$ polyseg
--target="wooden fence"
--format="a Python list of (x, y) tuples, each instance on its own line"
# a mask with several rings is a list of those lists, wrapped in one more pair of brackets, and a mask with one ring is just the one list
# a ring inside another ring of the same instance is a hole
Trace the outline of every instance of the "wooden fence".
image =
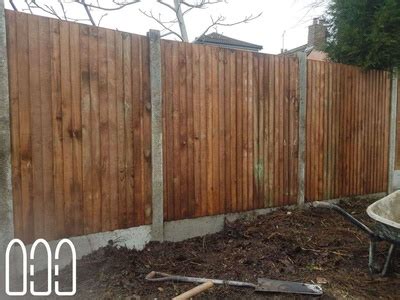
[(147, 38), (99, 28), (7, 11), (7, 28), (12, 130), (12, 159), (15, 230), (16, 236), (28, 241), (38, 237), (51, 239), (123, 228), (149, 223), (151, 219), (150, 115), (148, 110), (149, 96), (149, 78), (148, 43)]
[(310, 201), (368, 194), (387, 191), (388, 181), (388, 159), (390, 107), (390, 74), (382, 71), (370, 71), (366, 72), (356, 67), (317, 61), (308, 61), (308, 81), (307, 119), (306, 199)]
[[(119, 229), (150, 223), (152, 215), (151, 174), (151, 115), (149, 41), (147, 37), (8, 11), (6, 12), (11, 110), (13, 193), (16, 236), (28, 242), (40, 237), (51, 239)], [(247, 52), (161, 40), (163, 117), (164, 193), (164, 220), (174, 220), (294, 204), (298, 197), (299, 107), (299, 62), (297, 58)], [(385, 192), (388, 184), (388, 153), (390, 98), (390, 76), (384, 71), (363, 71), (357, 68), (333, 63), (309, 61), (307, 66), (306, 173), (306, 200), (310, 201), (356, 195)]]

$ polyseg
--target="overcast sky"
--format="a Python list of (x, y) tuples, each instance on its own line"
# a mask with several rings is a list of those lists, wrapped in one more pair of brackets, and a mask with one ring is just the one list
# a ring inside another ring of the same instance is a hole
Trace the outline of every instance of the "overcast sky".
[[(261, 52), (272, 53), (279, 53), (282, 46), (282, 34), (286, 31), (284, 41), (286, 50), (305, 44), (307, 39), (308, 26), (314, 17), (322, 16), (325, 8), (321, 7), (312, 9), (311, 5), (316, 0), (229, 0), (227, 4), (223, 3), (209, 6), (207, 10), (193, 10), (185, 16), (190, 40), (199, 36), (210, 23), (210, 15), (215, 17), (222, 15), (226, 17), (228, 22), (233, 22), (239, 20), (245, 16), (262, 12), (259, 18), (247, 24), (242, 24), (232, 27), (218, 27), (216, 31), (230, 37), (261, 45), (265, 48)], [(146, 11), (152, 10), (154, 14), (168, 20), (172, 19), (170, 12), (154, 0), (142, 0), (142, 2), (111, 13), (102, 19), (101, 26), (144, 35), (150, 28), (161, 29), (155, 22), (142, 14), (139, 9)], [(68, 16), (85, 17), (83, 9), (79, 4), (66, 4), (65, 5)], [(14, 0), (15, 5), (21, 10), (24, 6), (24, 0)], [(36, 0), (40, 3), (53, 3), (56, 7), (58, 0)], [(105, 5), (111, 6), (111, 0), (100, 0)], [(11, 8), (7, 0), (6, 1), (6, 8)], [(94, 16), (99, 19), (103, 12)], [(164, 0), (172, 4), (172, 0)], [(40, 11), (34, 12), (41, 15)], [(63, 2), (72, 2), (67, 0)], [(215, 31), (213, 28), (210, 32)]]

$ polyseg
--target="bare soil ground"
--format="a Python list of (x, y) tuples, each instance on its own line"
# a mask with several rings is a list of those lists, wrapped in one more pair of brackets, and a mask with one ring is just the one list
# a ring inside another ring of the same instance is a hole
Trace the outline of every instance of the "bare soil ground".
[[(282, 209), (268, 215), (258, 216), (251, 220), (241, 220), (227, 224), (222, 232), (177, 243), (151, 243), (142, 251), (131, 250), (113, 245), (103, 248), (78, 261), (78, 292), (76, 299), (109, 299), (170, 298), (193, 287), (193, 284), (167, 282), (163, 283), (146, 282), (144, 277), (153, 270), (182, 275), (256, 282), (258, 277), (266, 277), (274, 279), (320, 283), (324, 290), (323, 298), (400, 299), (400, 274), (393, 272), (388, 278), (370, 277), (368, 270), (368, 237), (335, 212), (323, 209), (309, 208), (311, 209), (289, 211)], [(290, 296), (255, 293), (252, 289), (215, 286), (196, 298), (261, 298), (295, 298)], [(364, 210), (370, 202), (362, 200), (354, 201), (342, 202), (341, 206), (366, 223), (372, 225)], [(394, 269), (400, 273), (400, 255), (397, 251)], [(386, 255), (387, 245), (382, 245), (379, 250), (380, 260)], [(297, 299), (307, 299), (298, 295)]]

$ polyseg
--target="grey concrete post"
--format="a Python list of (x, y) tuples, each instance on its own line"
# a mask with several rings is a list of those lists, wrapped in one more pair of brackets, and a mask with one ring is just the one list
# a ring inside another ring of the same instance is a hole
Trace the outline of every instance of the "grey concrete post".
[[(10, 240), (14, 237), (13, 218), (12, 182), (11, 179), (11, 159), (10, 126), (10, 113), (9, 100), (8, 77), (7, 51), (6, 38), (6, 30), (4, 4), (4, 0), (0, 0), (0, 274), (4, 274), (4, 261), (6, 248)], [(0, 296), (3, 292), (4, 280), (3, 276), (0, 276)]]
[(392, 75), (391, 91), (390, 112), (390, 125), (389, 146), (389, 150), (388, 173), (388, 189), (387, 191), (389, 194), (393, 192), (394, 170), (395, 166), (396, 138), (397, 108), (398, 86), (398, 70), (394, 68)]
[(152, 172), (152, 239), (158, 241), (163, 241), (164, 237), (163, 198), (163, 191), (164, 187), (163, 180), (163, 143), (162, 130), (163, 126), (162, 121), (162, 91), (161, 68), (161, 55), (160, 32), (156, 30), (150, 30), (148, 33), (149, 42), (150, 70), (151, 107), (151, 139), (152, 145), (151, 150)]
[(298, 205), (302, 206), (305, 202), (305, 167), (306, 155), (305, 157), (306, 149), (306, 112), (307, 90), (307, 58), (305, 53), (301, 52), (302, 53), (298, 53), (299, 67), (299, 115), (298, 144)]

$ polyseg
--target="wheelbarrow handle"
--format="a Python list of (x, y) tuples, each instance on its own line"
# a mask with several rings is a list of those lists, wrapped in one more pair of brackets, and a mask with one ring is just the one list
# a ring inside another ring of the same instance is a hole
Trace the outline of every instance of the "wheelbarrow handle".
[(345, 210), (338, 206), (330, 203), (317, 201), (317, 202), (312, 203), (314, 207), (331, 209), (337, 212), (347, 219), (353, 224), (363, 231), (367, 233), (370, 237), (375, 239), (379, 239), (379, 236), (367, 226), (355, 218)]

